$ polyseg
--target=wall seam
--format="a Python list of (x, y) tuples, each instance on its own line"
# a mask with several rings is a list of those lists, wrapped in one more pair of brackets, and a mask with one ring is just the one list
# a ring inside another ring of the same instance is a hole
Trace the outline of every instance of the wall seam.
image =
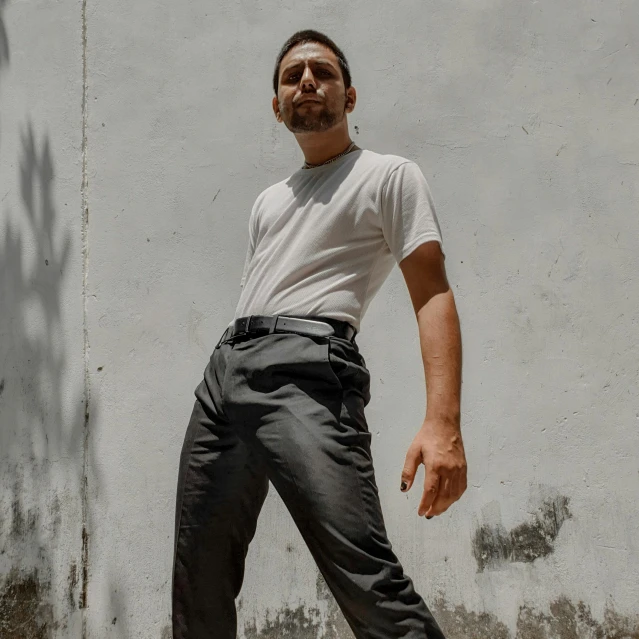
[(83, 273), (82, 293), (83, 301), (83, 348), (84, 370), (83, 380), (84, 402), (84, 414), (81, 491), (82, 513), (82, 530), (81, 537), (82, 541), (81, 560), (81, 592), (79, 602), (79, 607), (82, 611), (81, 632), (82, 639), (86, 639), (87, 634), (86, 609), (88, 604), (87, 600), (88, 582), (88, 564), (89, 560), (87, 523), (88, 517), (88, 453), (90, 413), (89, 341), (88, 322), (88, 274), (89, 254), (88, 231), (89, 220), (88, 197), (87, 153), (87, 118), (88, 96), (87, 47), (87, 31), (86, 0), (82, 0), (81, 12), (82, 34), (82, 130), (81, 153), (82, 171), (81, 194), (82, 221), (81, 230), (82, 239)]

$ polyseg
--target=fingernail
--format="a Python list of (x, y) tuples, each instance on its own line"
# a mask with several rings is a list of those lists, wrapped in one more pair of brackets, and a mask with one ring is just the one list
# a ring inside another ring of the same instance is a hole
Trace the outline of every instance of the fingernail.
[(402, 481), (401, 483), (401, 487), (400, 487), (402, 491), (405, 491), (407, 487), (407, 483)]
[(430, 519), (429, 520), (433, 518), (433, 516), (427, 516), (426, 519)]

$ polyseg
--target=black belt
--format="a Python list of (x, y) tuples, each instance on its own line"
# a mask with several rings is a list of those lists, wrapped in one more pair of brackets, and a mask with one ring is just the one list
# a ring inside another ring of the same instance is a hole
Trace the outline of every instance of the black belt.
[(356, 329), (347, 322), (325, 317), (298, 317), (281, 315), (267, 316), (253, 315), (236, 319), (226, 330), (215, 348), (219, 347), (222, 342), (227, 341), (233, 338), (247, 335), (256, 336), (274, 333), (295, 333), (303, 335), (328, 337), (333, 336), (338, 337), (352, 341), (357, 333)]

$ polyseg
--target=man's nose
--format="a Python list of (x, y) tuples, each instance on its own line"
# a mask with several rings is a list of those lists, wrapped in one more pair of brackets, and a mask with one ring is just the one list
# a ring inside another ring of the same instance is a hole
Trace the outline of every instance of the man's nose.
[(301, 89), (317, 88), (316, 87), (315, 79), (308, 65), (304, 70), (301, 81)]

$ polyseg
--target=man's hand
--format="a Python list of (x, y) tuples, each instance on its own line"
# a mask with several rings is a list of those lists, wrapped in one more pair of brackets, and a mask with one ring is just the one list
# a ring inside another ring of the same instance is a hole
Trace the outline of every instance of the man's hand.
[(431, 517), (442, 514), (465, 492), (467, 485), (467, 464), (459, 425), (442, 420), (426, 419), (413, 441), (408, 450), (401, 478), (401, 489), (405, 492), (411, 489), (419, 463), (423, 463), (425, 467), (425, 480), (423, 493), (418, 510), (419, 516)]

